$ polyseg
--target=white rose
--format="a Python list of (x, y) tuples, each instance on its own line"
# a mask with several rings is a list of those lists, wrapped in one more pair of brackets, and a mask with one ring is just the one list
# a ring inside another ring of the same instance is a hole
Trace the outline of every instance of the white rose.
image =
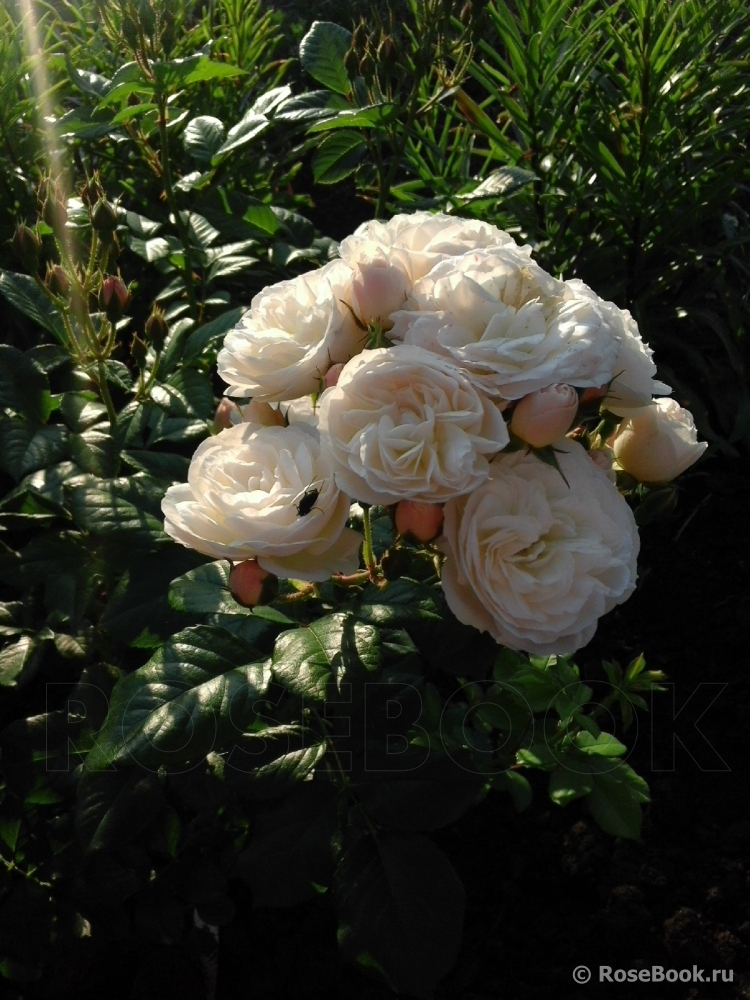
[(572, 653), (592, 639), (599, 618), (630, 595), (634, 589), (639, 538), (633, 514), (624, 499), (578, 443), (564, 439), (554, 445), (567, 485), (560, 473), (530, 453), (517, 452), (499, 456), (492, 464), (489, 480), (470, 495), (446, 503), (442, 546), (448, 557), (443, 567), (442, 584), (449, 605), (460, 621), (490, 633), (496, 641), (508, 647), (542, 655)]
[(619, 308), (615, 303), (603, 300), (590, 288), (578, 279), (571, 279), (566, 283), (575, 291), (596, 301), (604, 319), (618, 342), (618, 353), (613, 366), (613, 381), (602, 404), (618, 416), (627, 416), (630, 409), (649, 405), (653, 396), (671, 393), (671, 387), (655, 379), (657, 369), (652, 359), (653, 352), (642, 340), (637, 324), (628, 310)]
[(386, 505), (405, 499), (436, 503), (475, 489), (489, 475), (488, 455), (494, 455), (509, 443), (508, 431), (499, 408), (483, 396), (459, 370), (435, 355), (410, 346), (365, 351), (345, 365), (336, 386), (325, 391), (320, 401), (319, 425), (324, 444), (330, 452), (339, 487), (361, 502)]
[[(339, 255), (356, 272), (364, 272), (365, 276), (361, 281), (365, 286), (365, 310), (381, 320), (403, 304), (414, 282), (424, 276), (440, 261), (475, 249), (496, 246), (510, 246), (528, 258), (531, 251), (529, 246), (518, 247), (510, 234), (480, 220), (455, 218), (442, 213), (417, 212), (397, 215), (385, 223), (375, 220), (366, 222), (340, 244)], [(380, 291), (382, 304), (376, 311), (372, 309), (373, 299)], [(373, 267), (381, 268), (381, 273), (370, 273)], [(367, 293), (368, 279), (372, 286), (372, 294)], [(356, 312), (359, 303), (355, 300), (351, 303)], [(365, 323), (368, 317), (358, 312)], [(376, 282), (380, 283), (382, 290), (377, 288)]]
[[(243, 423), (224, 430), (201, 444), (195, 452), (188, 473), (188, 483), (170, 487), (161, 503), (165, 518), (164, 530), (175, 540), (215, 559), (244, 560), (256, 558), (261, 568), (280, 577), (318, 581), (327, 580), (334, 572), (356, 572), (361, 535), (345, 527), (351, 501), (337, 489), (332, 470), (322, 451), (316, 430), (303, 425), (283, 427)], [(307, 512), (298, 510), (302, 499), (310, 489), (319, 491), (313, 507)]]
[(614, 454), (620, 467), (640, 481), (655, 484), (670, 482), (683, 472), (699, 458), (708, 446), (706, 442), (699, 442), (692, 414), (672, 399), (661, 398), (637, 411), (633, 411), (630, 417), (622, 422), (612, 441)]
[(275, 402), (292, 399), (318, 391), (326, 372), (332, 363), (346, 361), (363, 346), (363, 334), (357, 328), (351, 313), (342, 303), (351, 299), (352, 270), (337, 259), (320, 269), (266, 288), (252, 300), (251, 308), (238, 325), (227, 334), (218, 358), (219, 376), (229, 384), (228, 395), (239, 397), (252, 397), (260, 401)]
[(404, 308), (391, 315), (394, 326), (389, 335), (394, 340), (426, 348), (447, 357), (471, 374), (472, 378), (487, 391), (514, 400), (558, 382), (579, 387), (599, 386), (611, 379), (618, 346), (595, 299), (577, 293), (568, 283), (555, 279), (516, 248), (500, 247), (472, 252), (440, 262), (416, 284)]

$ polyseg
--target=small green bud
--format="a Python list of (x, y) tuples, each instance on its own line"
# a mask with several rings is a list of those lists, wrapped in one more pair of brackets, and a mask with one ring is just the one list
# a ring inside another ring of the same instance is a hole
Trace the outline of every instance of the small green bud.
[(353, 32), (352, 41), (352, 48), (362, 54), (366, 46), (368, 33), (366, 23), (361, 20)]
[(83, 202), (87, 207), (92, 208), (96, 205), (98, 201), (104, 198), (104, 192), (99, 181), (98, 172), (95, 171), (91, 178), (87, 178), (85, 183), (80, 190), (80, 196)]
[(128, 46), (132, 50), (138, 50), (140, 41), (137, 22), (132, 17), (127, 16), (123, 19), (122, 26), (122, 30), (123, 36)]
[(99, 307), (106, 315), (110, 322), (115, 323), (120, 319), (130, 302), (130, 292), (119, 276), (109, 276), (103, 281), (98, 298)]
[(142, 370), (146, 367), (147, 349), (147, 344), (136, 335), (135, 335), (131, 344), (131, 356), (139, 369)]
[(50, 292), (59, 298), (66, 299), (68, 296), (70, 288), (70, 281), (65, 271), (58, 263), (52, 266), (48, 266), (45, 283)]
[(387, 69), (391, 69), (394, 65), (397, 59), (396, 47), (390, 36), (385, 35), (379, 45), (377, 54), (379, 62)]
[(143, 32), (148, 36), (152, 36), (156, 26), (156, 20), (154, 11), (150, 0), (140, 0), (138, 7), (138, 18)]
[(65, 200), (59, 188), (56, 186), (50, 189), (42, 208), (42, 217), (45, 223), (52, 228), (55, 233), (59, 234), (65, 227), (68, 216), (66, 204)]
[(113, 205), (104, 198), (101, 198), (96, 204), (92, 211), (91, 218), (93, 228), (99, 233), (103, 235), (112, 233), (116, 230), (118, 221), (116, 211)]
[(358, 67), (359, 74), (368, 86), (372, 84), (375, 74), (375, 64), (370, 54), (367, 52), (361, 60)]
[(360, 57), (357, 51), (354, 47), (348, 49), (344, 58), (344, 67), (350, 80), (353, 81), (357, 75)]
[(12, 240), (12, 250), (27, 271), (32, 274), (36, 274), (38, 270), (41, 247), (41, 243), (37, 234), (24, 224), (18, 226)]
[(151, 314), (145, 324), (144, 330), (147, 341), (151, 343), (154, 349), (158, 353), (163, 349), (166, 338), (169, 332), (169, 327), (165, 317), (164, 311), (154, 306)]
[(471, 0), (467, 0), (460, 12), (459, 19), (462, 25), (466, 26), (471, 22), (473, 10), (473, 6)]

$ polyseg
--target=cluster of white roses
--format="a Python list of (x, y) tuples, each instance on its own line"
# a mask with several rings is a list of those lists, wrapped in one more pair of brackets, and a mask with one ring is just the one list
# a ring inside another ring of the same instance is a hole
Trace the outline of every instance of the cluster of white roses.
[[(188, 484), (170, 487), (163, 502), (166, 529), (176, 540), (214, 558), (251, 562), (257, 573), (318, 582), (358, 570), (361, 534), (347, 526), (351, 502), (396, 506), (396, 527), (426, 542), (435, 537), (446, 557), (441, 581), (450, 607), (461, 621), (485, 630), (508, 647), (544, 654), (573, 652), (592, 637), (599, 617), (629, 596), (635, 586), (638, 534), (632, 512), (614, 484), (613, 461), (647, 484), (669, 481), (702, 453), (690, 415), (671, 400), (652, 400), (671, 390), (655, 379), (656, 368), (630, 314), (598, 296), (580, 280), (556, 280), (532, 259), (531, 249), (489, 224), (420, 212), (366, 224), (340, 245), (340, 258), (318, 270), (270, 287), (256, 296), (239, 326), (228, 333), (217, 363), (231, 398), (252, 400), (227, 427), (199, 446), (191, 463)], [(582, 400), (592, 397), (623, 419), (614, 438), (590, 452), (567, 436)], [(537, 452), (552, 445), (557, 469)]]

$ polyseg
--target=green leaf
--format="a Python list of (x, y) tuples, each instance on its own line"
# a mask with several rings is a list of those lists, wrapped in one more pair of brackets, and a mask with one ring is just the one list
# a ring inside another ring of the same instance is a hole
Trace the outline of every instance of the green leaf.
[(35, 650), (35, 643), (33, 637), (25, 635), (0, 650), (0, 686), (9, 687), (16, 685), (20, 676)]
[(237, 325), (245, 311), (244, 307), (237, 307), (223, 313), (209, 322), (202, 325), (191, 332), (187, 340), (184, 351), (184, 360), (190, 360), (202, 356), (207, 352), (213, 350), (221, 341), (227, 331)]
[(344, 65), (344, 57), (351, 44), (352, 33), (336, 23), (324, 21), (315, 21), (300, 43), (300, 58), (303, 68), (317, 81), (338, 94), (347, 95), (351, 90), (351, 84)]
[(76, 833), (80, 841), (91, 851), (120, 847), (130, 842), (152, 823), (166, 806), (160, 780), (156, 774), (140, 769), (133, 771), (122, 769), (118, 771), (89, 771), (84, 769), (79, 783), (75, 816)]
[(611, 734), (603, 731), (595, 738), (590, 732), (582, 731), (577, 734), (574, 741), (577, 748), (587, 754), (609, 757), (616, 757), (626, 753), (627, 747), (618, 740)]
[(130, 544), (150, 545), (167, 543), (171, 541), (163, 531), (161, 517), (154, 513), (154, 486), (146, 487), (143, 482), (132, 479), (102, 480), (98, 484), (77, 488), (73, 494), (72, 509), (74, 517), (79, 526), (98, 535), (121, 535), (127, 538)]
[(490, 174), (470, 192), (457, 195), (463, 200), (473, 201), (487, 199), (496, 200), (501, 197), (507, 197), (522, 187), (532, 183), (537, 179), (533, 172), (517, 167), (502, 167)]
[(493, 673), (494, 678), (503, 688), (516, 696), (520, 702), (527, 704), (531, 713), (544, 713), (555, 705), (561, 688), (560, 682), (551, 670), (551, 664), (545, 667), (532, 663), (523, 655), (504, 649), (498, 654)]
[(362, 108), (352, 108), (337, 112), (334, 116), (317, 123), (309, 128), (308, 133), (315, 133), (344, 128), (368, 128), (377, 127), (389, 122), (396, 116), (398, 110), (395, 104), (384, 103)]
[(349, 848), (337, 869), (335, 882), (339, 916), (338, 941), (346, 958), (362, 966), (379, 968), (395, 991), (428, 1000), (441, 979), (450, 971), (458, 955), (462, 936), (465, 896), (463, 887), (446, 856), (426, 837), (416, 834), (383, 834), (376, 839), (364, 836)]
[(151, 68), (157, 82), (162, 89), (173, 90), (194, 84), (214, 79), (224, 79), (245, 75), (246, 71), (239, 67), (224, 63), (213, 61), (207, 56), (201, 53), (197, 53), (193, 55), (164, 62), (152, 62)]
[(594, 788), (587, 798), (587, 804), (594, 819), (604, 831), (614, 836), (636, 839), (640, 837), (642, 821), (641, 804), (650, 802), (648, 785), (629, 765), (619, 760), (614, 767), (610, 762), (601, 761), (602, 768), (593, 774)]
[(131, 466), (155, 478), (174, 483), (186, 482), (189, 465), (189, 459), (177, 454), (139, 449), (134, 449), (123, 452), (121, 457)]
[(215, 150), (211, 161), (214, 166), (218, 165), (226, 154), (251, 142), (262, 134), (269, 128), (271, 123), (265, 116), (249, 111), (238, 123), (229, 130), (226, 141)]
[(369, 583), (351, 609), (358, 617), (378, 625), (398, 627), (421, 621), (441, 621), (441, 616), (437, 606), (435, 592), (428, 587), (405, 577), (389, 582), (384, 590)]
[(83, 617), (94, 594), (101, 584), (100, 567), (81, 536), (73, 532), (48, 533), (36, 535), (23, 550), (22, 573), (25, 584), (43, 585), (45, 604), (49, 611), (56, 611), (77, 623)]
[(226, 760), (224, 778), (228, 785), (240, 795), (256, 799), (267, 799), (289, 793), (301, 781), (310, 780), (318, 764), (326, 752), (326, 743), (316, 742), (318, 738), (298, 725), (278, 725), (244, 736), (237, 742)]
[(186, 613), (209, 614), (217, 613), (249, 615), (248, 610), (236, 602), (229, 589), (229, 564), (224, 560), (203, 565), (172, 581), (169, 591), (169, 603), (173, 610)]
[(42, 428), (35, 432), (34, 427), (28, 421), (0, 419), (0, 466), (18, 482), (27, 474), (57, 463), (65, 457), (67, 452), (68, 432), (62, 425), (53, 425)]
[(301, 94), (284, 101), (274, 112), (274, 120), (280, 120), (295, 123), (303, 123), (329, 117), (333, 112), (350, 109), (348, 102), (340, 95), (327, 90), (317, 90)]
[(350, 175), (356, 168), (366, 153), (367, 147), (365, 142), (357, 132), (343, 131), (330, 136), (321, 143), (314, 155), (312, 163), (314, 179), (316, 183), (327, 184), (334, 184)]
[(93, 392), (65, 392), (60, 403), (60, 410), (63, 417), (70, 430), (79, 433), (93, 424), (97, 423), (106, 416), (106, 406), (99, 401)]
[(115, 461), (113, 440), (108, 431), (98, 427), (89, 427), (81, 433), (71, 436), (71, 457), (82, 470), (96, 476), (105, 477), (112, 475), (115, 470)]
[(127, 392), (131, 390), (133, 386), (133, 378), (127, 366), (123, 363), (112, 359), (109, 359), (104, 362), (106, 380), (111, 382), (119, 388)]
[(380, 663), (380, 639), (377, 629), (370, 625), (358, 621), (350, 614), (338, 612), (315, 621), (307, 628), (284, 632), (277, 638), (272, 661), (274, 674), (291, 692), (318, 701), (324, 701), (329, 681), (340, 681), (344, 673), (375, 671)]
[(225, 133), (225, 128), (220, 119), (210, 116), (198, 116), (190, 121), (186, 127), (183, 139), (185, 149), (197, 162), (209, 162), (224, 141)]
[(48, 380), (31, 359), (16, 348), (5, 344), (0, 344), (0, 408), (8, 408), (26, 416), (31, 420), (43, 422), (48, 414), (48, 400), (44, 397), (48, 390)]
[(0, 269), (0, 293), (16, 308), (54, 336), (60, 341), (64, 341), (64, 332), (60, 316), (55, 306), (44, 296), (31, 276)]
[(509, 792), (513, 800), (514, 805), (518, 812), (522, 812), (530, 806), (533, 796), (532, 789), (528, 779), (517, 771), (509, 770), (492, 776), (491, 781), (492, 786), (495, 790)]
[(593, 786), (593, 779), (590, 773), (583, 773), (572, 769), (564, 764), (560, 764), (550, 773), (549, 793), (551, 800), (560, 806), (564, 806), (573, 800), (589, 794)]
[(86, 759), (87, 770), (105, 770), (118, 763), (134, 763), (153, 770), (163, 766), (170, 771), (184, 771), (195, 765), (211, 751), (220, 749), (228, 740), (241, 734), (255, 716), (255, 706), (268, 685), (269, 671), (253, 647), (222, 629), (206, 626), (197, 626), (174, 635), (143, 667), (119, 681), (114, 690), (107, 719), (97, 738), (97, 746)]
[(252, 889), (254, 907), (288, 907), (314, 897), (317, 892), (316, 886), (329, 886), (333, 873), (331, 840), (337, 827), (335, 788), (326, 783), (307, 783), (300, 786), (279, 805), (269, 806), (257, 815), (252, 839), (247, 849), (238, 856), (235, 872)]

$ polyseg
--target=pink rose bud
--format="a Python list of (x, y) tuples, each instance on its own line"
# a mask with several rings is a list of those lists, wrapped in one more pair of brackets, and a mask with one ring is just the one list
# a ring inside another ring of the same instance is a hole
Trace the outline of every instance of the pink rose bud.
[(358, 272), (353, 282), (354, 306), (360, 320), (367, 325), (375, 323), (386, 324), (391, 313), (402, 307), (411, 289), (411, 281), (402, 267), (389, 261), (384, 255), (368, 261), (361, 261), (358, 266)]
[(426, 543), (435, 539), (441, 533), (443, 521), (443, 510), (441, 505), (405, 500), (399, 502), (396, 508), (395, 515), (396, 529), (400, 535), (407, 536), (417, 541)]
[(250, 559), (237, 564), (231, 569), (229, 577), (229, 588), (236, 601), (246, 607), (252, 607), (262, 602), (267, 584), (272, 575), (260, 567), (256, 559)]
[(580, 400), (581, 405), (595, 401), (604, 397), (607, 395), (609, 387), (606, 384), (602, 386), (591, 388), (586, 388), (582, 394)]
[(551, 444), (564, 435), (570, 427), (575, 417), (578, 407), (578, 395), (571, 386), (564, 384), (557, 384), (536, 391), (522, 398), (514, 409), (510, 424), (511, 431), (519, 438), (533, 447), (541, 448)]
[(286, 426), (286, 422), (284, 416), (279, 409), (272, 406), (268, 402), (256, 400), (252, 400), (247, 405), (242, 408), (242, 422), (259, 424), (263, 426)]
[(331, 366), (326, 373), (324, 380), (324, 388), (331, 388), (337, 384), (340, 374), (344, 366), (342, 363), (338, 363)]
[(216, 409), (214, 419), (214, 426), (217, 432), (230, 427), (233, 425), (232, 415), (236, 414), (239, 420), (239, 411), (237, 405), (225, 396), (219, 403)]

